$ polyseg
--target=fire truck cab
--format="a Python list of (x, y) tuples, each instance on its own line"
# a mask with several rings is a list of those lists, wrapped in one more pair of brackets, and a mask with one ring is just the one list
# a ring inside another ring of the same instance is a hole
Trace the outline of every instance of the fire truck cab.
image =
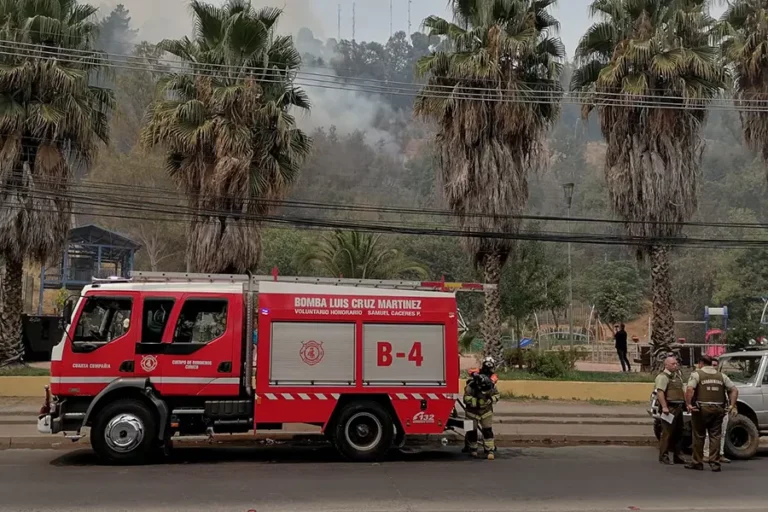
[(89, 426), (91, 446), (100, 457), (111, 462), (140, 462), (171, 446), (171, 440), (180, 436), (208, 435), (280, 429), (285, 424), (301, 423), (317, 425), (338, 450), (351, 461), (376, 460), (410, 434), (438, 434), (450, 428), (466, 427), (453, 413), (459, 390), (458, 330), (455, 291), (484, 291), (489, 285), (334, 279), (148, 273), (136, 272), (131, 278), (97, 281), (85, 288), (73, 307), (65, 308), (66, 331), (52, 353), (51, 381), (37, 426), (41, 432), (64, 433), (76, 440), (83, 437), (82, 429)]

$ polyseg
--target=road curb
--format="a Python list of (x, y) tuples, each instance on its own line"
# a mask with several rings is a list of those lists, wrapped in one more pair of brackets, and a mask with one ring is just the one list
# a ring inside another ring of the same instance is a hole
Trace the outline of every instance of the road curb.
[(639, 419), (634, 420), (624, 419), (606, 419), (603, 421), (596, 421), (587, 419), (563, 417), (560, 419), (552, 417), (530, 418), (506, 418), (494, 419), (494, 424), (507, 425), (592, 425), (597, 426), (601, 425), (610, 426), (651, 426), (654, 421), (647, 419), (642, 421)]
[[(653, 436), (616, 436), (609, 438), (580, 435), (520, 435), (498, 434), (494, 437), (496, 444), (501, 447), (542, 446), (546, 447), (592, 445), (611, 446), (648, 446), (658, 443)], [(194, 437), (174, 440), (174, 447), (225, 446), (236, 446), (243, 447), (276, 445), (290, 443), (296, 445), (319, 445), (327, 442), (322, 434), (290, 433), (277, 433), (273, 434), (218, 436), (212, 442), (204, 437)], [(74, 442), (59, 436), (0, 436), (0, 451), (12, 449), (60, 449), (64, 450), (91, 449), (87, 437), (78, 442)], [(408, 438), (408, 446), (442, 446), (444, 438), (450, 446), (462, 445), (463, 440), (460, 436), (448, 433), (444, 435), (412, 436)]]
[(640, 413), (619, 413), (615, 414), (601, 413), (571, 413), (549, 412), (538, 412), (517, 411), (513, 412), (502, 412), (500, 413), (494, 412), (494, 418), (504, 418), (508, 417), (527, 418), (583, 418), (628, 419), (639, 419), (643, 418), (647, 419), (649, 416), (646, 412)]

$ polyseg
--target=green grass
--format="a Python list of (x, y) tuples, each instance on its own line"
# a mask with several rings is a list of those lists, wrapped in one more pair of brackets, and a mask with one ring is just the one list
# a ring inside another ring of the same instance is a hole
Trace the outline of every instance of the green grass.
[[(558, 377), (550, 378), (531, 373), (525, 370), (515, 369), (497, 373), (500, 380), (533, 380), (556, 381), (597, 382), (633, 382), (650, 383), (654, 381), (653, 375), (646, 373), (598, 372), (579, 371), (575, 370), (569, 371)], [(462, 377), (467, 377), (466, 372), (462, 372)]]
[[(640, 405), (647, 405), (647, 402), (625, 401), (616, 401), (597, 399), (579, 400), (573, 399), (571, 400), (560, 400), (558, 401), (571, 402), (580, 402), (587, 403), (598, 406), (623, 406), (627, 405), (631, 406)], [(501, 394), (501, 399), (506, 401), (529, 402), (534, 401), (538, 402), (551, 400), (549, 396), (519, 395), (505, 392)]]
[(500, 393), (500, 399), (508, 401), (547, 401), (550, 399), (548, 396), (520, 395), (516, 395), (512, 393), (506, 392)]
[(0, 367), (0, 377), (11, 376), (49, 376), (51, 372), (47, 369), (43, 369), (22, 365), (12, 365), (14, 366)]
[(616, 401), (597, 399), (590, 399), (586, 402), (592, 405), (603, 406), (639, 405), (648, 405), (648, 402), (628, 401)]

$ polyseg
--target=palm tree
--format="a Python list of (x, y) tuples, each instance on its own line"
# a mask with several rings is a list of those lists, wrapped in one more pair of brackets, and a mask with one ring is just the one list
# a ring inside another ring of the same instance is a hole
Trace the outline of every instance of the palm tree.
[(92, 18), (97, 8), (71, 0), (5, 0), (0, 2), (0, 39), (14, 41), (13, 49), (0, 53), (0, 217), (0, 251), (5, 263), (5, 274), (2, 284), (3, 300), (0, 322), (0, 364), (18, 361), (22, 357), (21, 330), (23, 264), (26, 259), (44, 262), (60, 253), (64, 245), (70, 222), (71, 203), (67, 195), (75, 170), (80, 171), (93, 161), (99, 142), (108, 140), (108, 116), (113, 104), (112, 92), (100, 86), (96, 74), (104, 69), (97, 54), (92, 51), (98, 33)]
[(718, 49), (710, 43), (715, 21), (708, 14), (708, 0), (595, 0), (591, 6), (592, 15), (601, 18), (586, 31), (576, 51), (579, 67), (572, 77), (571, 88), (583, 93), (585, 116), (593, 109), (597, 110), (607, 147), (605, 170), (610, 199), (615, 213), (624, 220), (627, 233), (652, 243), (641, 251), (651, 258), (653, 307), (652, 340), (655, 355), (667, 351), (674, 338), (674, 329), (667, 238), (680, 235), (682, 222), (689, 220), (697, 206), (697, 183), (703, 148), (700, 132), (707, 115), (706, 106), (725, 87), (727, 75), (718, 61)]
[(292, 107), (309, 110), (308, 96), (291, 82), (302, 62), (291, 38), (275, 35), (275, 28), (282, 10), (269, 8), (255, 10), (248, 0), (229, 0), (222, 8), (194, 0), (190, 3), (195, 19), (195, 39), (165, 40), (158, 46), (186, 63), (189, 71), (170, 75), (159, 83), (159, 99), (150, 106), (142, 138), (146, 147), (163, 146), (167, 154), (167, 168), (184, 191), (195, 218), (188, 227), (187, 265), (203, 272), (243, 272), (257, 265), (260, 254), (260, 226), (256, 219), (270, 211), (275, 199), (282, 198), (296, 178), (311, 146), (311, 140), (298, 129), (290, 112)]
[(317, 271), (328, 276), (358, 279), (393, 279), (411, 276), (419, 279), (427, 278), (428, 271), (425, 265), (408, 257), (397, 249), (384, 246), (379, 235), (350, 231), (337, 231), (325, 236), (297, 256), (297, 266), (308, 272)]
[[(419, 71), (429, 79), (416, 101), (415, 111), (418, 116), (435, 121), (439, 127), (435, 140), (445, 196), (450, 207), (456, 214), (461, 228), (474, 231), (512, 233), (519, 231), (520, 223), (516, 215), (525, 209), (528, 197), (528, 172), (544, 163), (546, 134), (561, 111), (558, 102), (562, 89), (559, 78), (565, 53), (561, 40), (552, 36), (560, 27), (548, 10), (557, 0), (452, 0), (454, 23), (432, 15), (424, 21), (430, 36), (442, 37), (443, 43), (439, 49), (419, 62)], [(510, 253), (512, 242), (503, 239), (469, 238), (467, 245), (477, 267), (483, 271), (485, 282), (499, 284), (502, 268)], [(486, 343), (485, 352), (501, 360), (500, 291), (487, 292), (482, 332)]]
[(749, 148), (760, 153), (764, 161), (768, 164), (768, 112), (758, 111), (754, 107), (762, 107), (768, 93), (768, 0), (732, 0), (721, 19), (719, 35), (723, 38), (721, 47), (726, 63), (730, 65), (734, 74), (734, 85), (737, 106), (741, 107), (740, 115), (745, 139)]

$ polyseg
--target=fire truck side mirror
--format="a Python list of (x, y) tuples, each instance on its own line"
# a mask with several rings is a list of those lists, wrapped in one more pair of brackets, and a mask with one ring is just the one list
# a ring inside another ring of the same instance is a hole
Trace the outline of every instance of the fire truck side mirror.
[(67, 300), (63, 306), (62, 318), (64, 325), (68, 325), (71, 323), (71, 319), (73, 312), (73, 301)]

